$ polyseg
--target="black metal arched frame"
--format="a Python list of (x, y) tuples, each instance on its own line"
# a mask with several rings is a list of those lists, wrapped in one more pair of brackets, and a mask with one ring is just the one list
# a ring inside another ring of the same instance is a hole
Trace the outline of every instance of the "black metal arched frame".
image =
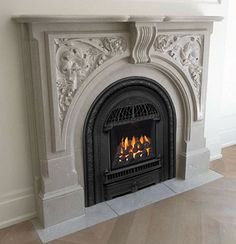
[(109, 98), (119, 91), (119, 90), (134, 86), (137, 87), (150, 89), (151, 91), (156, 93), (162, 99), (166, 109), (168, 112), (168, 161), (166, 166), (167, 170), (167, 177), (163, 180), (170, 179), (175, 177), (176, 165), (176, 115), (174, 105), (170, 96), (164, 87), (160, 85), (157, 81), (144, 77), (137, 77), (133, 76), (131, 77), (124, 78), (115, 82), (102, 91), (95, 100), (90, 108), (85, 121), (83, 133), (84, 157), (84, 169), (85, 203), (86, 206), (90, 206), (97, 203), (96, 198), (95, 176), (94, 153), (94, 128), (96, 119), (99, 112)]

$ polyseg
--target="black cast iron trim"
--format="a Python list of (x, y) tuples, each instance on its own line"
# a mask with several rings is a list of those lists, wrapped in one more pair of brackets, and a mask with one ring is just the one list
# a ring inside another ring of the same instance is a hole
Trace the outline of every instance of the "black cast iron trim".
[(94, 153), (93, 130), (96, 118), (98, 113), (106, 100), (119, 90), (127, 87), (134, 86), (146, 87), (160, 95), (165, 103), (169, 116), (169, 156), (168, 179), (175, 177), (175, 173), (176, 150), (175, 144), (176, 138), (176, 115), (174, 106), (171, 98), (167, 91), (160, 84), (153, 80), (145, 77), (138, 77), (134, 76), (118, 80), (109, 86), (100, 93), (91, 106), (86, 118), (83, 131), (84, 135), (84, 169), (85, 191), (85, 205), (88, 206), (94, 205), (96, 203), (95, 198), (95, 189), (94, 166)]
[(140, 103), (142, 104), (138, 104), (127, 106), (117, 108), (111, 111), (105, 123), (104, 128), (105, 131), (112, 129), (115, 126), (123, 125), (129, 123), (134, 123), (138, 121), (150, 120), (151, 119), (156, 120), (160, 120), (160, 116), (159, 111), (152, 105), (154, 104), (146, 103)]

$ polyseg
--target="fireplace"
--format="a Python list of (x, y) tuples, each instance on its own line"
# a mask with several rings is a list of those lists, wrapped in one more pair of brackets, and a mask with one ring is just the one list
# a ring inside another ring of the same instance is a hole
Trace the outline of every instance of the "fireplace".
[(136, 191), (145, 187), (175, 177), (175, 133), (176, 123), (174, 107), (171, 100), (166, 90), (155, 81), (142, 77), (130, 77), (118, 81), (105, 89), (97, 98), (91, 107), (86, 120), (84, 129), (85, 151), (85, 162), (84, 166), (85, 172), (85, 181), (86, 205), (89, 206), (127, 193)]
[(221, 19), (216, 17), (196, 16), (191, 17), (157, 16), (152, 17), (130, 16), (97, 17), (81, 16), (23, 16), (14, 19), (21, 24), (21, 34), (24, 71), (27, 89), (26, 93), (30, 124), (29, 128), (32, 155), (33, 175), (38, 215), (44, 228), (84, 214), (85, 207), (117, 197), (174, 177), (185, 179), (194, 177), (207, 171), (209, 163), (209, 152), (206, 146), (204, 135), (204, 121), (210, 36), (214, 22)]

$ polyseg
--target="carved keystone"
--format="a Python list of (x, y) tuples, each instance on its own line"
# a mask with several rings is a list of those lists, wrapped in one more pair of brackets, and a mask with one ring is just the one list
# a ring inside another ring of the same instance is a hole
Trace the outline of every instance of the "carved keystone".
[(154, 23), (141, 23), (137, 22), (139, 23), (134, 23), (132, 26), (132, 41), (133, 47), (132, 51), (131, 62), (136, 64), (143, 63), (148, 63), (151, 61), (150, 56), (150, 49), (151, 49), (156, 38), (157, 33), (156, 26)]

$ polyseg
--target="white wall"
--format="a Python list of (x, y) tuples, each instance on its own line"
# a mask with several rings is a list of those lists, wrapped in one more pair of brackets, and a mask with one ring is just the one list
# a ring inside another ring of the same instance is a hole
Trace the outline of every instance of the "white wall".
[[(228, 8), (221, 9), (226, 13), (224, 22), (216, 26), (212, 40), (211, 52), (211, 56), (215, 56), (214, 52), (217, 50), (218, 59), (211, 57), (210, 61), (211, 63), (209, 77), (208, 94), (206, 119), (206, 130), (207, 144), (211, 152), (211, 158), (214, 159), (221, 157), (221, 148), (236, 144), (236, 79), (234, 70), (236, 65), (236, 51), (235, 47), (236, 39), (236, 34), (235, 30), (236, 22), (236, 0), (228, 0)], [(223, 70), (218, 77), (216, 75), (218, 74), (217, 70), (222, 68), (223, 63)], [(222, 42), (225, 46), (219, 44)], [(222, 62), (218, 60), (224, 60)]]
[(236, 25), (236, 0), (229, 0), (229, 5), (227, 17), (228, 20), (226, 36), (225, 62), (224, 71), (224, 76), (222, 82), (221, 104), (220, 109), (221, 114), (220, 129), (220, 137), (221, 143), (223, 147), (229, 146), (236, 143), (236, 78), (235, 74), (236, 62), (236, 50), (235, 46), (236, 40), (236, 33), (235, 29)]
[[(227, 22), (227, 18), (225, 18), (224, 21), (215, 24), (214, 27), (213, 34), (211, 39), (210, 60), (209, 68), (207, 97), (206, 116), (206, 121), (205, 134), (206, 138), (207, 146), (210, 150), (211, 158), (213, 160), (222, 157), (221, 152), (221, 141), (220, 137), (221, 117), (220, 109), (221, 103), (221, 94), (223, 83), (224, 66), (225, 50), (225, 39)], [(223, 2), (225, 3), (221, 10), (223, 15), (225, 16), (227, 12), (227, 2)]]
[[(0, 77), (1, 86), (0, 107), (1, 111), (0, 124), (0, 228), (31, 217), (35, 214), (34, 208), (33, 183), (31, 169), (30, 149), (28, 131), (28, 123), (26, 117), (26, 107), (25, 90), (18, 37), (17, 25), (10, 20), (13, 15), (28, 14), (32, 15), (45, 14), (77, 15), (81, 14), (110, 15), (114, 14), (131, 15), (137, 14), (144, 15), (189, 15), (193, 14), (198, 15), (223, 15), (226, 9), (225, 4), (227, 0), (223, 0), (223, 4), (219, 4), (217, 0), (209, 0), (205, 1), (197, 0), (165, 0), (99, 0), (101, 1), (83, 0), (42, 0), (38, 1), (30, 0), (1, 0), (0, 5), (0, 51), (1, 55), (0, 64)], [(217, 23), (214, 34), (212, 39), (213, 43), (211, 53), (207, 108), (207, 122), (206, 134), (208, 144), (211, 150), (212, 156), (220, 154), (220, 138), (223, 134), (219, 135), (219, 126), (222, 132), (224, 125), (216, 122), (219, 116), (219, 95), (221, 90), (222, 76), (221, 72), (224, 40), (224, 23)], [(230, 84), (223, 88), (223, 94), (228, 93)]]

